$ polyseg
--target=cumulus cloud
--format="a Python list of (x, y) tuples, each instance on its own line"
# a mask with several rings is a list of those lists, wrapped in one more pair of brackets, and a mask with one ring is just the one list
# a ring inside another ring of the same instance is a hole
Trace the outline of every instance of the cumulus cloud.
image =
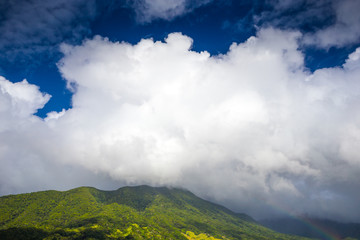
[[(41, 108), (47, 103), (51, 96), (47, 94), (43, 94), (39, 91), (39, 87), (28, 83), (25, 78), (22, 82), (12, 83), (0, 76), (0, 89), (2, 93), (1, 98), (2, 96), (2, 102), (9, 102), (3, 105), (4, 109), (1, 111), (9, 111), (10, 113), (14, 113), (22, 117), (26, 117), (34, 114), (37, 110)], [(9, 107), (15, 110), (10, 109), (6, 109)]]
[[(64, 56), (57, 66), (70, 87), (74, 86), (73, 108), (59, 113), (52, 113), (43, 121), (29, 114), (47, 101), (46, 95), (41, 94), (35, 86), (23, 82), (24, 87), (31, 88), (28, 115), (15, 117), (21, 127), (4, 129), (0, 132), (2, 169), (0, 189), (3, 193), (9, 189), (19, 189), (24, 183), (37, 182), (48, 172), (71, 168), (80, 169), (90, 176), (101, 179), (112, 178), (111, 183), (164, 185), (185, 187), (199, 195), (226, 205), (235, 210), (249, 213), (256, 217), (264, 217), (274, 213), (268, 207), (277, 208), (295, 214), (307, 213), (314, 216), (360, 221), (358, 207), (360, 166), (358, 149), (360, 145), (359, 76), (360, 72), (359, 49), (351, 54), (345, 64), (340, 68), (321, 69), (311, 73), (304, 68), (303, 55), (297, 48), (301, 33), (268, 28), (260, 30), (257, 35), (240, 44), (233, 43), (226, 54), (213, 56), (206, 52), (191, 51), (192, 39), (179, 33), (172, 33), (163, 42), (144, 39), (135, 45), (122, 42), (112, 42), (105, 38), (99, 37), (85, 41), (81, 46), (61, 45)], [(19, 108), (9, 108), (15, 96), (3, 90), (0, 97), (9, 99), (3, 104), (10, 112), (17, 113)], [(26, 169), (32, 169), (36, 173), (29, 175), (20, 173)], [(16, 86), (3, 79), (12, 89)], [(52, 180), (47, 186), (58, 186)], [(82, 182), (79, 176), (72, 183)], [(9, 114), (2, 114), (5, 120)]]
[(0, 76), (0, 120), (1, 124), (0, 129), (0, 133), (3, 131), (14, 130), (18, 129), (23, 123), (36, 121), (36, 117), (32, 115), (37, 112), (37, 110), (43, 107), (49, 100), (51, 96), (47, 94), (44, 94), (39, 91), (39, 87), (28, 83), (25, 79), (21, 82), (13, 83)]
[[(72, 165), (67, 165), (57, 160), (62, 155), (67, 149), (56, 147), (58, 135), (51, 129), (51, 124), (47, 124), (41, 119), (33, 115), (36, 111), (44, 106), (49, 100), (51, 96), (45, 93), (41, 93), (36, 85), (30, 84), (25, 80), (17, 83), (13, 83), (0, 76), (0, 79), (0, 174), (0, 195), (10, 194), (51, 189), (55, 188), (61, 190), (65, 190), (83, 185), (88, 185), (95, 186), (106, 189), (116, 189), (121, 182), (117, 181), (116, 183), (105, 174), (96, 174), (80, 166)], [(57, 119), (61, 114), (50, 113), (47, 119)]]
[(134, 1), (128, 1), (128, 5), (135, 9), (136, 16), (138, 21), (142, 23), (148, 23), (156, 19), (171, 20), (178, 16), (180, 16), (192, 11), (194, 9), (208, 3), (213, 0), (198, 0), (194, 1), (184, 0), (136, 0)]

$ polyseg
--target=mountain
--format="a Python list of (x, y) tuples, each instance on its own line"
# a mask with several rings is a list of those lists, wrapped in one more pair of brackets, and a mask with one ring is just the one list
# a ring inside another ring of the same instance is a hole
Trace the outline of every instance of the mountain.
[(301, 217), (297, 218), (289, 218), (271, 219), (259, 221), (262, 225), (282, 233), (299, 235), (312, 238), (316, 238), (326, 240), (333, 240), (335, 236), (337, 240), (338, 239), (350, 238), (355, 239), (360, 239), (360, 223), (342, 223), (325, 219), (321, 219), (305, 217)]
[(171, 189), (163, 187), (157, 188), (146, 186), (120, 188), (115, 191), (103, 191), (89, 187), (82, 187), (63, 192), (57, 191), (45, 191), (26, 194), (12, 195), (0, 197), (0, 239), (133, 239), (264, 239), (305, 239), (300, 237), (277, 233), (258, 224), (250, 217), (244, 214), (237, 214), (224, 207), (204, 200), (185, 190), (179, 189)]

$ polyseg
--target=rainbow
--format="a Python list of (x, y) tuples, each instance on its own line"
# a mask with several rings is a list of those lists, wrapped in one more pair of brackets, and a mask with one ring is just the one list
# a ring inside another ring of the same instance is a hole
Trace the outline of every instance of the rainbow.
[(341, 240), (342, 238), (330, 229), (327, 228), (319, 224), (315, 221), (307, 218), (305, 217), (298, 217), (293, 216), (293, 217), (301, 222), (305, 225), (309, 227), (313, 230), (317, 232), (321, 237), (321, 239), (328, 240)]
[(267, 203), (268, 206), (277, 211), (288, 217), (299, 221), (314, 231), (320, 236), (322, 240), (341, 240), (342, 238), (338, 234), (327, 228), (321, 225), (315, 221), (310, 219), (309, 218), (295, 215), (283, 207), (277, 206), (274, 204), (270, 205)]

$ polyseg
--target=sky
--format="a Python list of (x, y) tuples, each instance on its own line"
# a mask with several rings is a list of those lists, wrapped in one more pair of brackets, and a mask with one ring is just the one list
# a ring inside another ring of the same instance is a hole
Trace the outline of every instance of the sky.
[(360, 90), (360, 1), (356, 0), (238, 0), (108, 0), (104, 1), (90, 0), (1, 0), (0, 8), (0, 195), (13, 194), (51, 189), (64, 190), (80, 186), (92, 186), (105, 190), (113, 190), (122, 186), (142, 184), (185, 188), (206, 199), (222, 204), (235, 211), (249, 214), (257, 219), (288, 215), (303, 215), (349, 222), (360, 222)]

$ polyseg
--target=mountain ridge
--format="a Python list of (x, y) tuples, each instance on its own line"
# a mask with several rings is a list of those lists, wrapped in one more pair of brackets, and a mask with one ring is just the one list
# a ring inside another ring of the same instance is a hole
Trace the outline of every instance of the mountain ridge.
[[(66, 191), (58, 191), (50, 190), (32, 193), (4, 196), (0, 198), (0, 239), (32, 239), (30, 236), (39, 236), (35, 239), (182, 239), (270, 239), (306, 239), (299, 237), (277, 233), (258, 224), (248, 215), (235, 213), (220, 205), (201, 199), (188, 190), (177, 188), (142, 186), (124, 187), (110, 191), (101, 190), (91, 187), (80, 187)], [(18, 238), (19, 232), (24, 234)]]

